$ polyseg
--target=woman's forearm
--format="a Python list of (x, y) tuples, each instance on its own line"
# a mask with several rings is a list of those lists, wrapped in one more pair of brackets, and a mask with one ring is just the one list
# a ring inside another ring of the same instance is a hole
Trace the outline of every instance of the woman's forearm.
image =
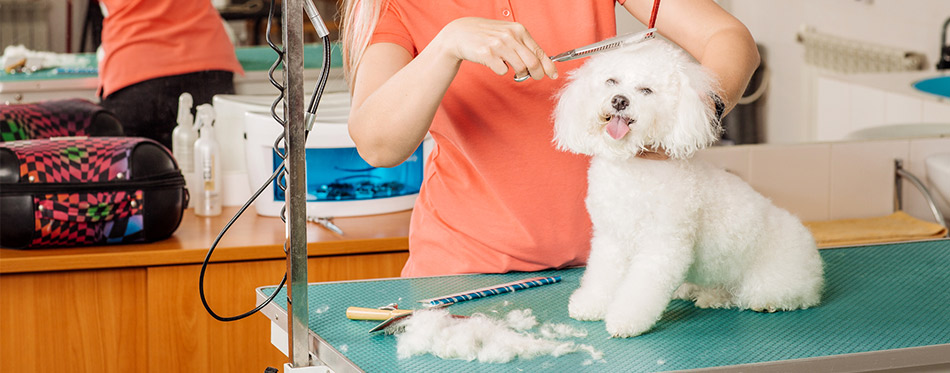
[[(760, 59), (753, 37), (742, 23), (711, 0), (663, 0), (660, 5), (656, 21), (656, 25), (661, 35), (680, 46), (693, 56), (717, 78), (720, 88), (719, 94), (727, 113), (735, 105), (743, 93)], [(623, 5), (633, 16), (642, 22), (647, 23), (650, 17), (654, 0), (627, 0)]]
[(424, 139), (446, 90), (458, 71), (460, 62), (435, 47), (424, 50), (414, 60), (402, 47), (386, 43), (374, 45), (367, 49), (363, 61), (380, 61), (376, 66), (360, 66), (353, 97), (353, 104), (348, 122), (350, 135), (356, 144), (361, 157), (373, 166), (382, 167), (396, 166), (410, 156)]
[(744, 28), (740, 30), (730, 29), (723, 30), (711, 36), (706, 47), (718, 51), (714, 53), (705, 53), (699, 62), (718, 78), (721, 98), (725, 106), (724, 114), (729, 112), (737, 103), (744, 93), (753, 73), (760, 63), (760, 57), (754, 42), (748, 32)]

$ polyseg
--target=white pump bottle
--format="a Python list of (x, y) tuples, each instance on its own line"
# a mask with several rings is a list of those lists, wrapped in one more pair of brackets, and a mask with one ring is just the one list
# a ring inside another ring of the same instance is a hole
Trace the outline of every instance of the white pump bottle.
[(195, 202), (195, 215), (202, 216), (216, 216), (222, 213), (222, 205), (220, 163), (220, 151), (213, 132), (214, 110), (210, 104), (202, 104), (197, 107), (197, 117), (195, 125), (201, 135), (194, 144), (194, 164), (198, 182), (194, 189), (193, 198)]
[(194, 172), (194, 158), (193, 154), (194, 144), (198, 137), (198, 133), (193, 124), (193, 118), (191, 111), (193, 104), (193, 98), (188, 92), (184, 92), (179, 97), (177, 124), (172, 133), (172, 151), (177, 161), (182, 172), (186, 175)]

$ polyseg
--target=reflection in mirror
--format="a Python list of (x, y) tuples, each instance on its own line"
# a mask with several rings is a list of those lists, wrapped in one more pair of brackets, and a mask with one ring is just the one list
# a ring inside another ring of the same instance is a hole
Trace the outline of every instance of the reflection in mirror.
[[(720, 5), (744, 23), (752, 33), (760, 49), (763, 63), (746, 92), (748, 102), (739, 105), (726, 118), (727, 135), (735, 144), (824, 142), (863, 139), (950, 136), (950, 97), (916, 89), (913, 84), (929, 79), (950, 77), (950, 69), (936, 69), (944, 51), (950, 51), (943, 36), (950, 13), (950, 0), (917, 0), (911, 3), (899, 0), (806, 0), (794, 1), (718, 0)], [(618, 10), (618, 32), (630, 32), (642, 27), (636, 20)], [(950, 78), (940, 80), (945, 92), (950, 89)]]

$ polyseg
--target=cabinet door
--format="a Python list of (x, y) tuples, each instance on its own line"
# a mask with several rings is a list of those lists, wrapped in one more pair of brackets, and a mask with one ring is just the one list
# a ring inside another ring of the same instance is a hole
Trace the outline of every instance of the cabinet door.
[(127, 269), (15, 274), (0, 275), (0, 368), (1, 372), (140, 372), (146, 370), (146, 270), (141, 268)]
[[(148, 268), (148, 367), (151, 372), (191, 371), (220, 372), (249, 372), (262, 371), (267, 367), (281, 367), (288, 358), (270, 344), (270, 321), (264, 316), (254, 315), (238, 321), (220, 322), (209, 316), (200, 302), (197, 286), (200, 265), (180, 265)], [(257, 304), (254, 291), (257, 287), (278, 284), (286, 269), (286, 261), (280, 260), (220, 263), (210, 265), (206, 272), (205, 291), (209, 304), (216, 313), (223, 316), (233, 316), (251, 309)], [(308, 260), (309, 282), (335, 281), (390, 277), (397, 277), (409, 254), (405, 252), (325, 257), (313, 257)]]

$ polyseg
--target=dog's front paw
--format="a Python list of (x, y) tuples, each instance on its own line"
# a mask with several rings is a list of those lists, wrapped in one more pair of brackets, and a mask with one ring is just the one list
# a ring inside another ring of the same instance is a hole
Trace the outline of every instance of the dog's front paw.
[(608, 308), (605, 318), (606, 329), (611, 336), (619, 338), (634, 337), (650, 330), (653, 326), (660, 318), (670, 299), (665, 302), (651, 302), (643, 299), (627, 298), (619, 298), (613, 301)]
[(656, 320), (641, 317), (640, 315), (635, 315), (633, 310), (625, 314), (608, 313), (605, 319), (606, 330), (613, 338), (623, 338), (634, 337), (642, 334), (651, 329)]
[(569, 302), (569, 316), (577, 320), (584, 321), (595, 321), (603, 319), (606, 312), (607, 304), (607, 298), (595, 294), (589, 291), (583, 289), (579, 289), (571, 295)]

